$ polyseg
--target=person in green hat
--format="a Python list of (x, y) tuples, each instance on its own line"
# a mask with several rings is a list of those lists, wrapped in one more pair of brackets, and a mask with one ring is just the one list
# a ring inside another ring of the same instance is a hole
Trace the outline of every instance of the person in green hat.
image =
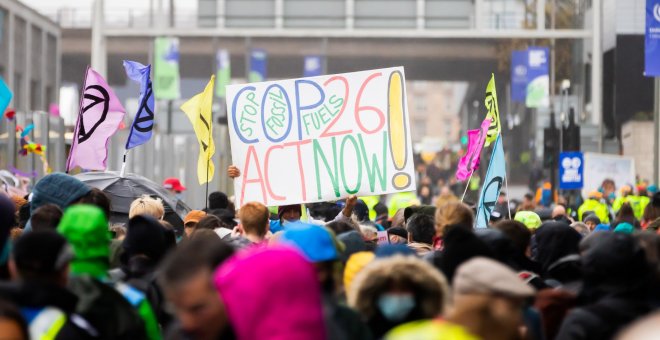
[(109, 232), (107, 219), (104, 212), (96, 206), (81, 204), (72, 206), (66, 210), (58, 226), (57, 231), (66, 238), (73, 249), (74, 257), (70, 266), (70, 278), (68, 288), (80, 298), (75, 310), (87, 319), (99, 332), (101, 339), (144, 339), (157, 340), (162, 338), (160, 330), (153, 311), (145, 295), (138, 290), (125, 284), (113, 284), (109, 282), (108, 275), (111, 237)]
[(514, 215), (514, 220), (522, 223), (533, 233), (541, 226), (542, 222), (538, 214), (534, 212), (530, 211), (519, 211)]

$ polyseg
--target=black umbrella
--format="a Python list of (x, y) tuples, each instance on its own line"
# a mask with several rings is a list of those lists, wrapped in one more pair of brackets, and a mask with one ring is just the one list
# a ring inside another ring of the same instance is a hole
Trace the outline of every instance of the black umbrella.
[(111, 200), (111, 210), (110, 223), (126, 223), (128, 220), (128, 215), (131, 203), (140, 196), (145, 195), (162, 199), (165, 210), (165, 214), (164, 219), (173, 225), (178, 232), (183, 231), (183, 219), (190, 209), (183, 201), (177, 199), (161, 186), (146, 178), (135, 174), (127, 174), (123, 177), (120, 177), (118, 172), (107, 171), (109, 172), (89, 172), (78, 174), (75, 177), (90, 186), (101, 190), (109, 196)]

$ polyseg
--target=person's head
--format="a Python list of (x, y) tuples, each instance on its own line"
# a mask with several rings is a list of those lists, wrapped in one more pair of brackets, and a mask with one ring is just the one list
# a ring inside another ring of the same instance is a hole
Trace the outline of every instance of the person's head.
[(428, 244), (433, 244), (433, 239), (435, 235), (435, 222), (433, 217), (426, 214), (418, 213), (412, 216), (407, 222), (406, 228), (408, 232), (408, 238), (409, 242), (423, 243)]
[(57, 229), (58, 232), (66, 238), (68, 242), (73, 248), (74, 258), (71, 264), (71, 272), (75, 275), (89, 275), (96, 278), (104, 278), (107, 274), (109, 268), (110, 242), (111, 238), (107, 225), (107, 220), (104, 212), (99, 208), (95, 206), (84, 204), (77, 204), (67, 209)]
[(139, 215), (143, 215), (152, 217), (158, 220), (162, 219), (164, 216), (164, 207), (161, 198), (153, 198), (147, 195), (143, 195), (132, 202), (129, 209), (129, 219)]
[(200, 210), (192, 210), (185, 216), (184, 221), (184, 231), (187, 237), (188, 236), (189, 236), (196, 227), (200, 220), (204, 218), (207, 214), (204, 212)]
[(163, 260), (159, 274), (158, 281), (163, 289), (166, 298), (170, 303), (183, 331), (197, 339), (217, 339), (227, 323), (227, 316), (218, 294), (213, 285), (213, 270), (233, 254), (232, 248), (217, 237), (206, 237), (186, 240)]
[(210, 194), (209, 193), (208, 202), (208, 208), (209, 210), (218, 209), (227, 209), (229, 205), (229, 201), (227, 196), (226, 194), (222, 192), (217, 191)]
[(604, 179), (601, 185), (602, 192), (604, 196), (604, 197), (608, 197), (610, 194), (615, 192), (616, 191), (616, 187), (615, 182), (611, 179)]
[(469, 332), (479, 337), (487, 339), (514, 339), (519, 338), (519, 329), (522, 325), (523, 308), (526, 299), (534, 295), (534, 289), (526, 284), (510, 269), (501, 263), (487, 258), (476, 257), (460, 266), (453, 281), (454, 295), (454, 308), (448, 317), (449, 321), (466, 327)]
[(542, 267), (543, 271), (547, 273), (556, 262), (567, 256), (572, 255), (579, 254), (579, 243), (581, 240), (581, 235), (574, 229), (564, 222), (546, 222), (536, 231), (535, 236), (537, 247), (536, 260)]
[(635, 218), (634, 212), (630, 204), (626, 202), (621, 207), (616, 217), (616, 221), (621, 222), (623, 222), (634, 223), (636, 219)]
[(65, 288), (69, 270), (69, 264), (73, 256), (72, 252), (64, 237), (53, 230), (46, 230), (44, 231), (32, 232), (24, 234), (15, 243), (13, 248), (12, 257), (9, 263), (10, 272), (14, 280), (39, 282), (44, 283), (55, 284)]
[(435, 215), (435, 235), (441, 237), (445, 234), (447, 227), (451, 225), (463, 225), (470, 226), (474, 225), (474, 215), (471, 209), (465, 204), (458, 202), (450, 202), (438, 207), (437, 207)]
[(0, 301), (0, 334), (2, 334), (2, 339), (15, 340), (29, 340), (30, 338), (27, 323), (20, 311), (17, 307), (4, 301)]
[(560, 205), (556, 205), (553, 209), (552, 212), (552, 216), (551, 214), (552, 219), (563, 216), (566, 216), (566, 209), (564, 206)]
[(594, 230), (601, 222), (599, 218), (594, 214), (589, 214), (591, 215), (587, 215), (583, 220), (584, 224), (588, 227), (590, 231), (594, 231)]
[(587, 236), (588, 236), (591, 231), (589, 227), (584, 223), (580, 222), (575, 222), (571, 224), (571, 227), (577, 231), (583, 238)]
[(258, 202), (248, 202), (240, 208), (238, 215), (241, 224), (240, 225), (246, 235), (251, 235), (262, 238), (266, 235), (269, 229), (269, 216), (270, 214), (266, 206)]
[(129, 220), (127, 230), (126, 236), (122, 243), (122, 247), (124, 251), (121, 255), (120, 260), (123, 266), (131, 271), (139, 272), (152, 270), (158, 264), (169, 249), (170, 244), (168, 239), (167, 232), (163, 226), (157, 220), (150, 216), (144, 215), (137, 215)]
[(656, 339), (660, 331), (660, 312), (656, 311), (636, 321), (622, 330), (620, 334), (614, 339), (619, 340), (647, 340)]
[(531, 256), (530, 247), (530, 243), (532, 235), (529, 229), (525, 225), (520, 222), (513, 220), (505, 220), (495, 223), (494, 228), (501, 231), (511, 240), (514, 247), (520, 254), (524, 254), (527, 256)]
[(55, 230), (57, 227), (61, 219), (63, 214), (61, 209), (57, 205), (53, 204), (45, 204), (40, 207), (34, 211), (32, 215), (31, 222), (32, 228), (34, 231), (47, 230)]
[(181, 193), (187, 189), (183, 186), (178, 178), (171, 177), (164, 180), (163, 185), (164, 188), (174, 195), (177, 195)]
[(214, 230), (218, 228), (223, 228), (227, 229), (231, 231), (233, 227), (227, 224), (220, 220), (221, 219), (214, 215), (207, 215), (200, 220), (197, 224), (194, 229), (196, 230), (205, 229)]
[(348, 303), (367, 320), (378, 319), (379, 315), (390, 323), (397, 324), (410, 321), (435, 318), (442, 315), (449, 299), (447, 279), (427, 262), (413, 256), (394, 255), (395, 256), (374, 260), (357, 274), (351, 284)]
[(286, 221), (290, 222), (294, 222), (300, 220), (302, 213), (302, 208), (300, 204), (296, 204), (292, 205), (278, 206), (278, 217), (280, 221), (284, 223)]
[[(387, 230), (388, 234), (389, 242), (391, 244), (407, 244), (408, 242), (408, 232), (405, 228), (399, 227), (395, 227), (397, 228), (391, 228)], [(434, 233), (435, 235), (435, 231), (434, 229)]]
[(359, 225), (360, 232), (363, 236), (365, 240), (370, 241), (376, 240), (378, 237), (377, 232), (378, 234), (378, 230), (374, 225), (367, 223), (363, 223)]
[(353, 281), (357, 274), (363, 270), (371, 261), (373, 261), (375, 256), (373, 252), (366, 251), (362, 251), (352, 254), (348, 259), (344, 267), (343, 276), (343, 282), (347, 300), (351, 300), (353, 298), (349, 295), (354, 291), (351, 287)]
[(352, 222), (340, 221), (333, 221), (331, 222), (326, 224), (325, 226), (331, 230), (337, 235), (352, 231), (357, 231), (357, 227)]
[(101, 209), (104, 213), (107, 219), (109, 220), (111, 216), (111, 200), (109, 196), (101, 190), (97, 188), (91, 188), (90, 193), (82, 197), (77, 203), (93, 205)]
[(536, 213), (532, 211), (519, 211), (514, 215), (514, 220), (519, 222), (526, 226), (530, 231), (535, 231), (541, 226), (542, 222), (540, 216)]
[(534, 203), (534, 195), (530, 193), (526, 193), (523, 197), (522, 204), (531, 204), (533, 207)]
[(91, 188), (76, 178), (63, 173), (53, 173), (45, 176), (37, 182), (32, 191), (32, 199), (30, 203), (31, 214), (42, 205), (50, 203), (54, 204), (63, 209), (76, 202), (90, 193)]
[(632, 187), (629, 185), (623, 185), (620, 189), (621, 197), (626, 197), (632, 194)]
[[(240, 253), (226, 261), (215, 271), (214, 282), (234, 333), (238, 339), (324, 339), (326, 334), (320, 285), (313, 265), (297, 250), (282, 246), (276, 246), (265, 248), (253, 248)], [(263, 288), (266, 283), (269, 289)]]

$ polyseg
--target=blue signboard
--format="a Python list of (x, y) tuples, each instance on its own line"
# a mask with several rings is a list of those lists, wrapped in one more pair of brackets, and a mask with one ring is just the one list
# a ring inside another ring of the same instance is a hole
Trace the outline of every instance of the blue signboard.
[(559, 158), (559, 189), (565, 190), (582, 189), (584, 185), (584, 180), (583, 176), (584, 172), (584, 161), (582, 152), (561, 152)]
[(304, 68), (303, 77), (310, 77), (319, 76), (323, 74), (323, 56), (313, 55), (315, 56), (306, 56), (304, 60)]
[(522, 103), (526, 103), (526, 90), (528, 81), (527, 78), (528, 56), (528, 50), (523, 50), (521, 51), (512, 51), (511, 60), (511, 98), (512, 102)]
[(545, 47), (531, 47), (528, 49), (527, 72), (527, 81), (526, 106), (531, 108), (548, 107), (550, 99), (549, 96), (550, 81), (549, 74), (549, 48)]
[(646, 0), (646, 16), (645, 39), (645, 76), (650, 77), (660, 76), (660, 0)]
[(248, 76), (248, 82), (261, 82), (266, 80), (267, 76), (267, 52), (263, 49), (255, 48), (250, 51), (250, 70)]

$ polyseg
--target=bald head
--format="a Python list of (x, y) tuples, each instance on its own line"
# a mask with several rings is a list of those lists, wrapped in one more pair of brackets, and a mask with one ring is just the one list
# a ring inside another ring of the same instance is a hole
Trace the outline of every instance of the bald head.
[(563, 216), (566, 215), (566, 209), (561, 205), (556, 205), (553, 209), (552, 213), (552, 217), (553, 219), (559, 216)]
[(636, 322), (626, 329), (615, 338), (618, 340), (649, 340), (656, 339), (660, 333), (660, 312), (657, 312), (648, 316)]

